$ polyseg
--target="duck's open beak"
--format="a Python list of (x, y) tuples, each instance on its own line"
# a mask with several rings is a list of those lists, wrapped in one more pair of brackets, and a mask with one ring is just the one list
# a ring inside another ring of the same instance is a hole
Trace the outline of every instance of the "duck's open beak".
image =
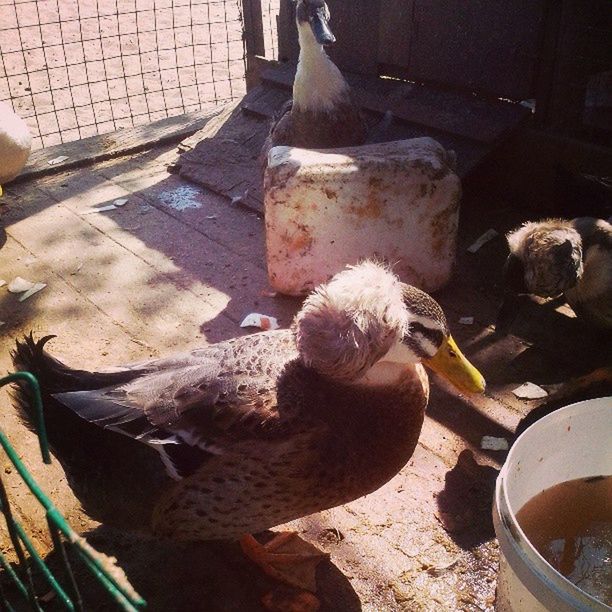
[(428, 367), (445, 378), (461, 391), (469, 393), (483, 393), (486, 385), (484, 378), (481, 374), (467, 359), (458, 348), (453, 338), (449, 335), (444, 341), (437, 353), (432, 358), (422, 361)]
[(310, 17), (310, 24), (315, 38), (318, 43), (322, 45), (329, 45), (334, 43), (337, 40), (331, 31), (325, 10), (322, 6)]

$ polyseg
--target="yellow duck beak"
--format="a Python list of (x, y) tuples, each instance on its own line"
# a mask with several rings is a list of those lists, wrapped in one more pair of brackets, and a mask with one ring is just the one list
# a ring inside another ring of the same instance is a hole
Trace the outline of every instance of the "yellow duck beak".
[(435, 372), (441, 375), (454, 385), (459, 391), (470, 393), (483, 393), (486, 385), (484, 378), (481, 374), (467, 359), (462, 353), (451, 336), (449, 335), (444, 341), (437, 353), (431, 358), (423, 361), (424, 364)]

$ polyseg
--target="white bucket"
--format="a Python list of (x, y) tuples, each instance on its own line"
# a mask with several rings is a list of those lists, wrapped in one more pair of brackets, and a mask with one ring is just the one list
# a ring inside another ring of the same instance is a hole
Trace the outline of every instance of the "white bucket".
[(527, 429), (515, 442), (497, 479), (493, 515), (495, 530), (500, 546), (500, 567), (498, 579), (496, 611), (531, 612), (549, 611), (560, 612), (582, 610), (603, 611), (612, 609), (581, 590), (548, 564), (527, 539), (516, 520), (516, 514), (526, 502), (544, 490), (562, 482), (595, 476), (612, 474), (612, 397), (608, 397), (576, 403), (551, 413)]

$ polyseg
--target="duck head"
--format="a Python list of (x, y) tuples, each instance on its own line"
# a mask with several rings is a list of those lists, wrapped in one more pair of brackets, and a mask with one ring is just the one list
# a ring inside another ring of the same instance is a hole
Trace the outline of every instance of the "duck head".
[(296, 21), (299, 30), (309, 28), (318, 44), (325, 46), (335, 43), (336, 39), (329, 26), (330, 13), (327, 4), (322, 0), (298, 0), (296, 8)]
[(556, 297), (577, 284), (583, 274), (583, 262), (582, 241), (580, 235), (568, 220), (551, 219), (540, 222), (530, 222), (510, 232), (506, 236), (510, 252), (504, 265), (502, 279), (504, 295), (496, 320), (496, 333), (507, 334), (520, 309), (522, 295), (529, 294), (545, 297)]
[(304, 363), (334, 380), (349, 382), (368, 381), (368, 373), (382, 364), (409, 367), (420, 362), (445, 377), (459, 389), (468, 392), (484, 392), (485, 379), (463, 355), (452, 338), (443, 311), (436, 301), (425, 292), (401, 282), (388, 268), (376, 262), (366, 261), (358, 265), (349, 267), (336, 275), (327, 283), (318, 287), (306, 300), (296, 318), (294, 326), (298, 350)]

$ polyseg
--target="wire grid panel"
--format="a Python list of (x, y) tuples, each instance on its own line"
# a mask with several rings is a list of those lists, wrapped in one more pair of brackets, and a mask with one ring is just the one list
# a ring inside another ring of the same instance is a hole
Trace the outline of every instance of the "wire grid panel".
[(280, 10), (280, 0), (261, 0), (262, 20), (265, 50), (265, 56), (267, 59), (278, 60), (278, 33), (277, 20)]
[(28, 124), (33, 134), (33, 148), (45, 147), (210, 107), (241, 97), (245, 92), (245, 69), (242, 20), (239, 0), (0, 0), (0, 101), (6, 101)]

